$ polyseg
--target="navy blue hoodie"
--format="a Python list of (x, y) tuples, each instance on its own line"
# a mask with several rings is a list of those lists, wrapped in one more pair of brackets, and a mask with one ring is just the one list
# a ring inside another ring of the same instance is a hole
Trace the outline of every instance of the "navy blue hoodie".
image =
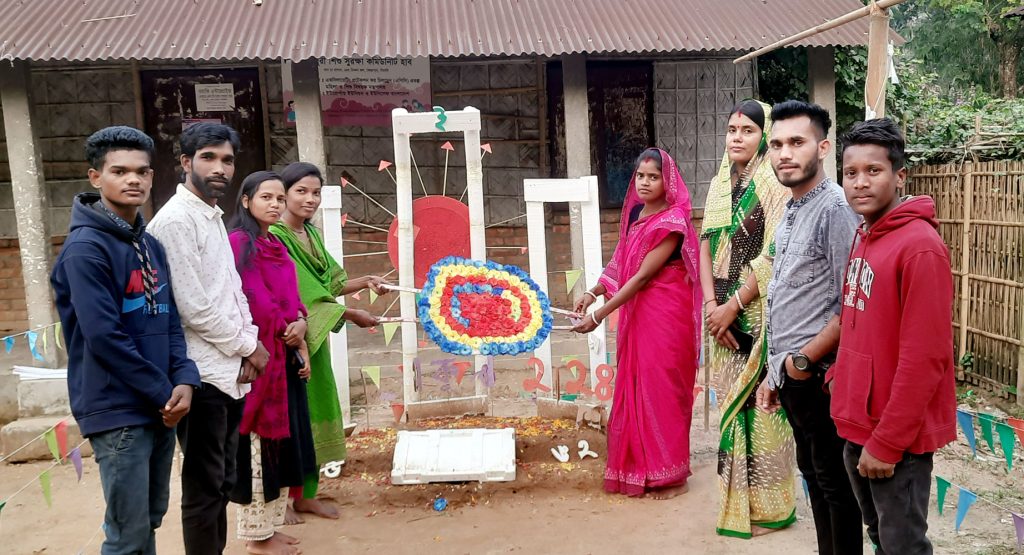
[[(120, 226), (98, 206), (101, 197), (96, 193), (81, 193), (74, 199), (69, 233), (51, 275), (51, 281), (68, 351), (68, 381), (71, 409), (84, 436), (124, 427), (161, 423), (161, 410), (170, 397), (174, 386), (184, 384), (200, 386), (198, 369), (188, 357), (182, 328), (172, 295), (165, 252), (157, 240), (145, 232), (144, 222), (139, 214), (133, 230)], [(156, 315), (146, 304), (141, 261), (132, 244), (133, 237), (141, 237), (149, 256), (156, 280)]]

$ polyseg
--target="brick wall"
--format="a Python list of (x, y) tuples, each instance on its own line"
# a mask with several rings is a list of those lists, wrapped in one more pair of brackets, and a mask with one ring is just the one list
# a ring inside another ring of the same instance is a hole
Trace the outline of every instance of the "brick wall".
[[(28, 320), (24, 290), (20, 253), (17, 239), (0, 239), (0, 334), (25, 331), (28, 326)], [(58, 253), (63, 243), (64, 237), (54, 237), (52, 241), (52, 251), (54, 255)]]

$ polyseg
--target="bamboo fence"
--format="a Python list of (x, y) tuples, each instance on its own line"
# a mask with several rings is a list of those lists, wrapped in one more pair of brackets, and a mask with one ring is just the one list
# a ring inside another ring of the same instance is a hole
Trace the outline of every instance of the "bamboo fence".
[(912, 194), (930, 196), (935, 200), (940, 226), (939, 231), (949, 248), (955, 285), (954, 322), (954, 339), (956, 356), (963, 381), (986, 388), (1008, 399), (1016, 398), (1017, 404), (1024, 405), (1024, 163), (1016, 161), (993, 161), (916, 167), (911, 171), (907, 190)]

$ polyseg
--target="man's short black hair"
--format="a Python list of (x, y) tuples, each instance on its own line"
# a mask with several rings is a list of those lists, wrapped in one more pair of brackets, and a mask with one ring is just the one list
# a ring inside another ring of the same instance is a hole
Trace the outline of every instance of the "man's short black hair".
[(771, 116), (773, 123), (780, 121), (802, 116), (807, 116), (818, 129), (820, 133), (819, 140), (826, 138), (832, 124), (829, 112), (819, 105), (797, 100), (787, 100), (775, 105), (772, 109)]
[(857, 123), (841, 137), (840, 141), (843, 149), (853, 145), (873, 144), (887, 149), (889, 158), (894, 172), (903, 168), (906, 162), (905, 147), (905, 140), (901, 131), (894, 121), (888, 118), (879, 118)]
[(138, 150), (146, 152), (151, 161), (155, 153), (154, 141), (146, 134), (136, 128), (125, 126), (112, 126), (97, 131), (87, 138), (85, 145), (85, 151), (86, 157), (92, 169), (102, 170), (107, 153), (114, 150)]
[(220, 145), (226, 142), (230, 143), (235, 153), (240, 151), (240, 138), (237, 132), (229, 126), (224, 124), (203, 122), (195, 124), (185, 129), (180, 138), (180, 149), (182, 155), (192, 158), (198, 150), (207, 147)]

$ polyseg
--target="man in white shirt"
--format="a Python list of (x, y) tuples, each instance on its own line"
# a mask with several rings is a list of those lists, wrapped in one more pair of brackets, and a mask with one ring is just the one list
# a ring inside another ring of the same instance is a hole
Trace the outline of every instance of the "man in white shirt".
[(267, 351), (259, 341), (234, 263), (234, 257), (217, 202), (225, 193), (233, 177), (235, 156), (240, 144), (238, 133), (224, 124), (200, 123), (185, 130), (181, 138), (181, 163), (186, 181), (152, 220), (149, 230), (162, 244), (166, 250), (172, 285), (185, 335), (189, 357), (198, 365), (202, 386), (193, 397), (191, 413), (178, 424), (177, 433), (184, 456), (182, 472), (182, 517), (185, 552), (189, 555), (221, 554), (226, 544), (228, 494), (236, 481), (235, 462), (244, 395), (249, 391), (249, 383), (262, 372), (269, 358)]

